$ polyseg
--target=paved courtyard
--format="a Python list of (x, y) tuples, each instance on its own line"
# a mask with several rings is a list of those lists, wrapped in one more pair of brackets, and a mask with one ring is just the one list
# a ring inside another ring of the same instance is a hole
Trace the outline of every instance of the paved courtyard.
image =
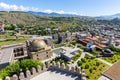
[(81, 80), (80, 77), (77, 76), (73, 74), (62, 71), (58, 70), (50, 70), (48, 71), (47, 71), (43, 73), (42, 73), (35, 77), (30, 80)]

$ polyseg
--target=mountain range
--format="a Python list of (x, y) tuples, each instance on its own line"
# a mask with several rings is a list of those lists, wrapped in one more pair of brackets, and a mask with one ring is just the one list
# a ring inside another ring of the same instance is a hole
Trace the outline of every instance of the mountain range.
[(94, 17), (98, 19), (103, 19), (110, 20), (116, 18), (120, 18), (120, 13), (116, 13), (118, 14), (104, 16), (100, 16)]
[(27, 13), (39, 16), (46, 16), (59, 17), (76, 17), (81, 15), (69, 14), (61, 14), (53, 12), (51, 13), (39, 12), (28, 11)]
[[(61, 14), (53, 12), (52, 13), (38, 12), (28, 11), (27, 13), (39, 16), (46, 16), (59, 17), (87, 17), (83, 15), (81, 16), (82, 15), (70, 14)], [(110, 20), (116, 18), (120, 18), (120, 13), (112, 15), (101, 16), (97, 16), (92, 18), (103, 19)]]

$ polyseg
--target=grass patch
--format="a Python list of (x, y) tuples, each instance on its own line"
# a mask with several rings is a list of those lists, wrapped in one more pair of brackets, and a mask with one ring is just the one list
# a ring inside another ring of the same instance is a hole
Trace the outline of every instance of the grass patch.
[(85, 58), (84, 58), (79, 61), (78, 62), (78, 66), (79, 66), (83, 69), (85, 69), (85, 73), (86, 73), (87, 80), (96, 80), (100, 77), (102, 72), (106, 70), (109, 66), (105, 64), (104, 64), (96, 59), (92, 59), (90, 56), (86, 55)]
[(77, 54), (71, 59), (74, 61), (78, 60), (82, 53), (83, 52), (79, 51), (78, 54)]
[(101, 58), (111, 63), (114, 63), (120, 60), (120, 53), (116, 52), (112, 52), (114, 53), (114, 56), (110, 57), (103, 57)]
[(0, 39), (1, 39), (0, 43), (0, 47), (5, 45), (16, 44), (21, 43), (25, 43), (28, 39), (29, 41), (29, 37), (19, 37), (18, 35), (17, 40), (15, 36), (4, 35), (0, 35)]

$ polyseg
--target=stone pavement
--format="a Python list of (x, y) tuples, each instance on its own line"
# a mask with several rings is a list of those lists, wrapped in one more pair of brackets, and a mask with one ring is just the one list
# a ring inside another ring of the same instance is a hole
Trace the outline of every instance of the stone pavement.
[(107, 78), (103, 76), (102, 76), (97, 80), (111, 80)]
[(43, 73), (42, 73), (35, 77), (29, 80), (81, 80), (81, 78), (80, 77), (73, 74), (69, 73), (59, 70), (50, 70), (48, 71), (47, 71)]

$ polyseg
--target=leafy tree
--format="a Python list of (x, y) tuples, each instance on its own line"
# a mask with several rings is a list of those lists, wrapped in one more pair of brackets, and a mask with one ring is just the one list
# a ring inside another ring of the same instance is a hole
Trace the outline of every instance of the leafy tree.
[(24, 60), (22, 60), (20, 64), (20, 66), (23, 70), (24, 71), (25, 71), (32, 68), (33, 67), (37, 68), (38, 65), (42, 66), (42, 63), (36, 60), (28, 59)]
[(5, 70), (8, 75), (11, 76), (14, 74), (19, 74), (20, 72), (20, 65), (19, 64), (21, 63), (18, 62), (16, 62), (11, 65), (6, 67)]
[(85, 66), (85, 69), (88, 69), (89, 67), (89, 65), (87, 63)]
[(79, 67), (80, 66), (82, 65), (82, 61), (78, 61), (77, 63)]

